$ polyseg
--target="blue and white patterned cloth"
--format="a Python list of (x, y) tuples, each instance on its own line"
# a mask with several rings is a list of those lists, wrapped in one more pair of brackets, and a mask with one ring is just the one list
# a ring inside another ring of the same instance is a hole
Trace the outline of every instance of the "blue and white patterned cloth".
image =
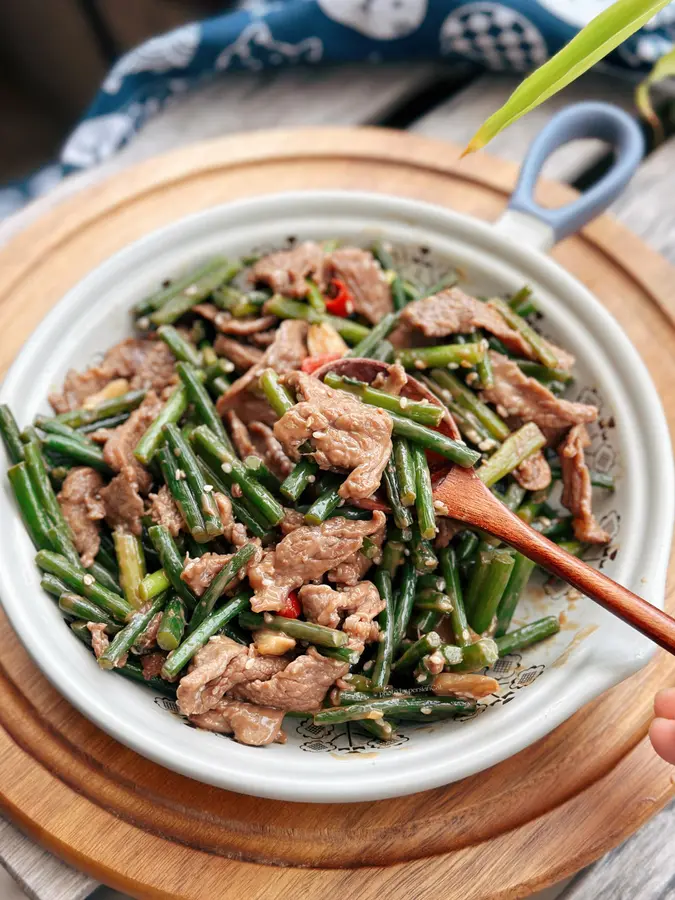
[[(90, 108), (63, 147), (59, 161), (46, 167), (24, 181), (0, 189), (0, 218), (54, 186), (66, 174), (93, 166), (114, 154), (170, 99), (209, 79), (240, 71), (259, 71), (283, 66), (441, 59), (448, 61), (470, 60), (496, 71), (524, 71), (536, 67), (561, 48), (587, 22), (610, 4), (609, 0), (393, 0), (247, 0), (241, 9), (188, 25), (149, 40), (120, 58), (107, 76)], [(672, 48), (675, 37), (675, 6), (673, 2), (608, 58), (610, 64), (636, 70), (647, 69), (664, 53)]]

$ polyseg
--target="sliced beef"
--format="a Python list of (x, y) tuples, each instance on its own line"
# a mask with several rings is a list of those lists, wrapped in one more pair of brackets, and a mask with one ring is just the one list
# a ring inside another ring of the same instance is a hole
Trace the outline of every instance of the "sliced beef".
[(223, 534), (224, 539), (236, 547), (241, 547), (248, 541), (248, 537), (245, 526), (241, 523), (235, 521), (232, 509), (232, 504), (230, 498), (221, 493), (215, 492), (214, 497), (224, 529)]
[[(442, 337), (454, 334), (464, 334), (483, 329), (498, 338), (508, 350), (520, 357), (531, 359), (535, 358), (530, 345), (520, 333), (509, 326), (497, 308), (489, 302), (484, 302), (464, 293), (461, 289), (454, 287), (412, 303), (407, 306), (401, 315), (401, 322), (405, 327), (414, 328), (420, 331), (427, 337)], [(565, 351), (550, 344), (552, 350), (558, 355), (560, 367), (571, 368), (575, 359)]]
[(508, 325), (499, 312), (488, 304), (468, 295), (458, 288), (454, 287), (409, 304), (401, 314), (401, 321), (406, 325), (421, 331), (426, 337), (442, 337), (450, 335), (471, 333), (477, 329), (484, 329), (501, 340), (507, 348), (519, 356), (530, 358), (530, 347), (522, 336)]
[[(390, 365), (384, 362), (369, 359), (346, 358), (328, 363), (313, 373), (315, 378), (323, 381), (326, 375), (330, 373), (372, 384), (380, 378), (384, 379), (390, 376), (393, 383), (398, 383), (401, 379), (401, 369), (396, 370), (396, 365)], [(408, 374), (405, 383), (400, 390), (400, 396), (416, 402), (427, 402), (440, 408), (442, 412), (442, 418), (436, 430), (457, 441), (462, 438), (454, 420), (447, 409), (426, 385), (414, 378)]]
[(55, 411), (59, 414), (80, 407), (87, 398), (99, 392), (115, 379), (122, 378), (129, 379), (130, 389), (152, 389), (160, 391), (175, 379), (175, 359), (166, 345), (160, 341), (151, 340), (127, 339), (109, 349), (100, 364), (92, 367), (81, 373), (72, 370), (67, 373), (62, 392), (50, 395), (49, 400)]
[(501, 354), (490, 350), (490, 358), (493, 366), (494, 380), (494, 387), (481, 392), (482, 399), (495, 405), (499, 414), (506, 418), (514, 417), (525, 422), (533, 421), (542, 429), (566, 428), (572, 425), (592, 422), (597, 418), (598, 412), (594, 406), (569, 401), (555, 396), (543, 385), (535, 379), (525, 375), (516, 363)]
[(325, 267), (326, 276), (330, 278), (334, 277), (342, 281), (352, 294), (355, 311), (375, 324), (394, 309), (390, 287), (379, 264), (370, 252), (359, 248), (339, 248), (327, 256)]
[(573, 514), (573, 527), (576, 538), (584, 543), (601, 544), (609, 542), (610, 536), (598, 524), (592, 512), (592, 488), (589, 471), (585, 461), (585, 450), (592, 443), (584, 425), (580, 424), (573, 427), (558, 448), (558, 454), (561, 462), (563, 482), (562, 504)]
[(125, 474), (129, 481), (135, 484), (140, 494), (146, 494), (152, 483), (152, 477), (149, 473), (134, 456), (134, 451), (140, 439), (157, 416), (162, 407), (162, 402), (154, 391), (149, 391), (141, 405), (133, 411), (127, 420), (113, 432), (103, 448), (104, 461), (116, 472)]
[(221, 334), (216, 337), (214, 344), (214, 350), (218, 356), (223, 356), (230, 360), (238, 370), (246, 370), (259, 363), (263, 356), (263, 352), (257, 348), (243, 344), (239, 341)]
[(226, 688), (220, 689), (220, 679), (233, 662), (235, 671), (243, 671), (248, 655), (248, 648), (225, 636), (214, 636), (196, 653), (190, 664), (188, 673), (181, 679), (177, 691), (177, 700), (180, 711), (186, 715), (199, 714), (215, 706), (223, 696)]
[[(133, 646), (133, 652), (142, 653), (155, 647), (157, 634), (159, 630), (162, 618), (162, 612), (158, 612), (151, 620), (145, 630), (137, 640)], [(141, 608), (140, 612), (144, 612), (149, 606)]]
[(282, 322), (277, 332), (275, 340), (256, 363), (225, 392), (219, 397), (216, 406), (218, 412), (221, 416), (229, 409), (233, 409), (243, 422), (248, 423), (254, 420), (273, 423), (276, 417), (266, 400), (262, 399), (256, 406), (253, 415), (253, 401), (251, 392), (257, 389), (258, 378), (265, 368), (272, 367), (279, 375), (298, 368), (307, 355), (306, 345), (307, 323), (299, 320), (287, 320)]
[(300, 298), (305, 296), (308, 290), (307, 277), (318, 283), (321, 289), (325, 288), (323, 272), (324, 265), (324, 252), (320, 246), (313, 242), (305, 242), (289, 250), (272, 253), (258, 260), (251, 269), (251, 282), (268, 286), (275, 292), (286, 296)]
[(456, 535), (466, 528), (465, 524), (449, 518), (438, 516), (436, 520), (437, 528), (437, 533), (434, 542), (434, 547), (440, 549), (447, 547)]
[(280, 524), (280, 527), (283, 534), (287, 535), (305, 525), (304, 518), (304, 514), (293, 509), (288, 508), (284, 508), (284, 517)]
[(175, 369), (176, 360), (168, 346), (160, 340), (144, 341), (143, 353), (139, 355), (135, 369), (130, 382), (130, 387), (135, 390), (140, 389), (151, 391), (161, 394), (167, 386), (174, 384), (177, 380)]
[(192, 559), (187, 562), (180, 577), (197, 597), (201, 597), (216, 576), (231, 559), (233, 555), (208, 552), (202, 556)]
[(337, 679), (345, 676), (349, 670), (348, 664), (322, 656), (311, 646), (305, 655), (296, 658), (281, 671), (264, 681), (253, 681), (235, 688), (232, 694), (235, 698), (278, 709), (313, 712), (319, 709), (328, 690)]
[(242, 460), (251, 455), (259, 456), (252, 441), (247, 427), (233, 410), (228, 410), (225, 415), (225, 419), (227, 423), (232, 441), (238, 454)]
[(100, 494), (104, 481), (100, 474), (90, 467), (77, 467), (70, 470), (63, 483), (57, 498), (64, 516), (72, 532), (76, 549), (80, 555), (82, 564), (86, 568), (92, 565), (100, 547), (99, 521), (105, 517), (105, 507)]
[[(359, 584), (376, 560), (365, 555), (361, 550), (357, 550), (326, 574), (329, 581), (350, 586)], [(379, 550), (383, 546), (386, 530), (386, 526), (384, 522), (381, 527), (368, 537)]]
[(154, 522), (167, 528), (172, 536), (176, 537), (184, 527), (183, 519), (177, 506), (167, 486), (163, 484), (156, 494), (149, 494), (150, 505), (149, 506), (149, 514)]
[(384, 513), (375, 512), (371, 521), (352, 521), (339, 517), (332, 518), (318, 526), (301, 526), (285, 536), (274, 549), (264, 552), (261, 561), (249, 567), (249, 582), (255, 593), (251, 601), (252, 609), (257, 612), (281, 610), (291, 590), (311, 581), (316, 581), (360, 549), (364, 537), (375, 533), (383, 527), (386, 520)]
[(341, 621), (341, 613), (349, 613), (343, 624), (343, 630), (352, 637), (363, 642), (377, 640), (379, 633), (378, 624), (372, 621), (386, 606), (374, 584), (365, 581), (339, 591), (325, 585), (304, 585), (298, 593), (305, 617), (310, 621), (327, 627), (338, 628)]
[[(106, 627), (104, 623), (87, 622), (87, 627), (91, 635), (92, 643), (92, 647), (97, 660), (108, 648), (110, 643), (108, 635), (106, 633)], [(128, 660), (128, 653), (124, 653), (117, 661), (114, 666), (116, 668), (121, 668), (125, 666)]]
[(516, 480), (525, 490), (534, 491), (545, 490), (550, 484), (552, 479), (552, 475), (550, 467), (541, 450), (528, 458), (515, 470), (513, 474)]
[(340, 471), (349, 469), (349, 474), (340, 487), (339, 494), (344, 499), (363, 499), (371, 496), (379, 487), (382, 474), (392, 450), (391, 436), (392, 428), (391, 418), (384, 410), (367, 406), (348, 394), (328, 387), (317, 378), (296, 371), (284, 376), (283, 382), (298, 392), (302, 400), (293, 406), (274, 426), (274, 433), (288, 454), (296, 460), (300, 458), (300, 447), (308, 440), (314, 448), (313, 457), (321, 468)]
[(88, 438), (95, 443), (105, 445), (110, 438), (114, 433), (115, 429), (105, 428), (98, 428), (97, 430), (88, 434)]
[(254, 318), (246, 317), (240, 318), (234, 317), (231, 313), (220, 310), (212, 304), (199, 304), (193, 308), (193, 312), (202, 316), (214, 324), (221, 333), (237, 336), (248, 336), (271, 328), (276, 324), (277, 320), (275, 316), (265, 316)]
[(272, 429), (266, 423), (254, 421), (249, 426), (249, 431), (255, 442), (258, 453), (271, 471), (281, 479), (285, 479), (288, 474), (293, 470), (294, 465), (285, 453), (281, 444), (276, 438)]
[(276, 329), (267, 331), (255, 333), (250, 336), (250, 341), (257, 347), (267, 348), (274, 342), (276, 334)]
[(166, 660), (167, 654), (158, 652), (142, 655), (141, 661), (143, 677), (146, 681), (160, 676), (161, 671)]
[(112, 376), (101, 366), (94, 366), (81, 373), (71, 369), (66, 375), (61, 393), (54, 392), (49, 395), (49, 401), (56, 414), (64, 413), (80, 407), (85, 399), (101, 390), (112, 380)]
[(408, 376), (404, 368), (399, 363), (395, 363), (390, 368), (387, 374), (380, 372), (376, 377), (372, 384), (372, 386), (395, 396), (399, 396), (408, 383)]
[(288, 659), (284, 657), (265, 657), (257, 655), (254, 647), (246, 647), (224, 636), (220, 635), (211, 638), (208, 643), (197, 652), (190, 665), (188, 673), (181, 679), (177, 692), (177, 700), (181, 712), (186, 715), (200, 714), (216, 706), (227, 691), (238, 685), (251, 681), (263, 681), (283, 670), (288, 663)]
[(144, 502), (138, 491), (137, 483), (129, 478), (127, 469), (113, 478), (107, 486), (101, 489), (100, 494), (104, 504), (106, 522), (113, 530), (118, 528), (136, 535), (140, 536), (142, 532), (142, 517), (144, 513)]
[(307, 336), (308, 328), (307, 323), (300, 320), (286, 320), (280, 324), (275, 341), (264, 354), (264, 367), (272, 367), (279, 375), (298, 369), (303, 361), (307, 356)]
[(264, 746), (274, 742), (284, 743), (287, 739), (282, 729), (284, 711), (233, 700), (223, 699), (214, 708), (204, 713), (190, 717), (190, 721), (201, 729), (226, 734), (232, 734), (238, 742), (251, 746)]
[(326, 255), (317, 243), (306, 242), (288, 251), (282, 251), (268, 255), (257, 262), (252, 268), (251, 277), (254, 282), (266, 284), (277, 293), (298, 298), (306, 296), (308, 288), (307, 278), (313, 281), (324, 291), (332, 278), (340, 279), (352, 294), (355, 310), (374, 324), (393, 309), (390, 287), (379, 264), (369, 251), (352, 247), (338, 249)]
[(109, 639), (106, 633), (106, 625), (102, 623), (87, 622), (87, 627), (91, 635), (92, 645), (97, 660), (108, 648), (109, 644)]
[(238, 336), (248, 336), (260, 332), (264, 332), (271, 328), (276, 324), (277, 320), (275, 316), (268, 315), (255, 318), (241, 318), (231, 317), (226, 320), (221, 320), (218, 326), (219, 330), (223, 333)]

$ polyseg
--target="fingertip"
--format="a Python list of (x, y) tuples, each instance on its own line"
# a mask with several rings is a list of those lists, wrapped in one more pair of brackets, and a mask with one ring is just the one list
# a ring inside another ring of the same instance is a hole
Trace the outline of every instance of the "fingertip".
[(670, 688), (659, 691), (656, 695), (654, 702), (654, 713), (656, 718), (671, 719), (675, 719), (675, 688)]
[(651, 724), (649, 732), (649, 736), (655, 751), (660, 756), (668, 763), (675, 765), (675, 723), (672, 719), (660, 718), (655, 718)]

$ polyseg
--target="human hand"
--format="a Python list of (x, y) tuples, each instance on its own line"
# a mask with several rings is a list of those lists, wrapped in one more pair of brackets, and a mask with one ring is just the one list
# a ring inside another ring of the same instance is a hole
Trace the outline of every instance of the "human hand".
[(652, 744), (656, 752), (667, 762), (675, 765), (675, 688), (661, 690), (655, 697), (654, 706), (655, 717), (650, 727), (649, 734)]

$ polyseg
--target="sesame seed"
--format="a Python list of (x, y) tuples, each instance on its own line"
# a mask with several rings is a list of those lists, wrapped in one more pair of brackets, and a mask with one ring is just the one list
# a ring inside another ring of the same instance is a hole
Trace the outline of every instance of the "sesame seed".
[(213, 491), (214, 489), (213, 485), (209, 484), (204, 484), (203, 488), (204, 492), (209, 493)]
[(266, 611), (263, 615), (264, 621), (269, 624), (273, 621), (273, 617), (271, 613), (267, 612)]
[(87, 586), (92, 586), (95, 582), (95, 578), (90, 574), (86, 574), (83, 578), (83, 583)]
[(478, 381), (478, 375), (476, 372), (472, 372), (467, 375), (466, 382), (471, 385)]
[(405, 397), (401, 397), (399, 403), (401, 409), (406, 409), (408, 405), (408, 399)]
[(146, 316), (137, 319), (137, 327), (141, 330), (147, 330), (150, 326), (150, 319)]
[(433, 560), (427, 560), (425, 564), (427, 566), (425, 567), (433, 568), (437, 565), (437, 561), (435, 559)]
[(419, 370), (422, 370), (426, 368), (426, 363), (422, 360), (417, 359), (414, 363), (414, 367)]
[(374, 664), (374, 660), (368, 660), (363, 666), (363, 671), (365, 672), (369, 671), (373, 668)]
[(230, 474), (232, 471), (232, 465), (228, 462), (224, 463), (223, 463), (221, 467), (222, 471), (226, 473), (226, 474)]
[(457, 369), (459, 367), (457, 363), (455, 362), (449, 362), (447, 366), (448, 369), (453, 370)]
[(426, 679), (426, 674), (422, 673), (417, 676), (416, 677), (416, 681), (419, 683), (424, 682)]
[(234, 371), (235, 366), (234, 365), (231, 361), (227, 360), (222, 363), (222, 367), (224, 371), (229, 373), (230, 372)]
[(186, 475), (185, 471), (179, 468), (177, 470), (176, 468), (175, 476), (177, 481), (185, 480), (186, 479)]
[(312, 484), (315, 483), (316, 480), (316, 476), (314, 475), (309, 475), (307, 479), (308, 483)]
[(190, 296), (190, 297), (195, 296), (198, 292), (198, 286), (195, 284), (190, 284), (184, 291), (185, 295)]
[(311, 434), (313, 438), (318, 439), (325, 437), (325, 433), (320, 431), (315, 431)]
[(420, 710), (421, 714), (428, 715), (432, 713), (432, 708), (430, 707), (422, 707)]

